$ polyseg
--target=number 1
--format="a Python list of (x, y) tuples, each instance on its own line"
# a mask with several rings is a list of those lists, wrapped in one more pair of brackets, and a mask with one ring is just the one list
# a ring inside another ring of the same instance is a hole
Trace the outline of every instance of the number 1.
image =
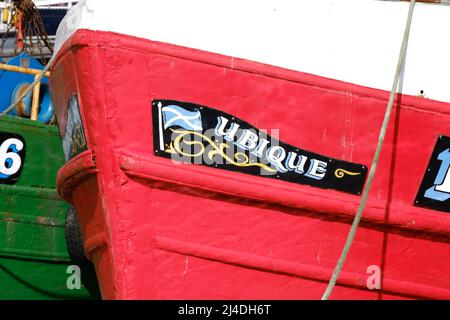
[(442, 163), (439, 170), (434, 183), (434, 186), (430, 188), (426, 191), (424, 196), (438, 201), (447, 201), (450, 197), (450, 148), (440, 153), (437, 159), (443, 162)]

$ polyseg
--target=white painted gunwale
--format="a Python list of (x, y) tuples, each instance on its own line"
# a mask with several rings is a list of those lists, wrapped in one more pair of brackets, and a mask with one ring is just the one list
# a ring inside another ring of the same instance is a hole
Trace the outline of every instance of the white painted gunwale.
[[(82, 0), (70, 10), (60, 25), (56, 36), (55, 55), (66, 40), (78, 29), (109, 31), (241, 58), (387, 91), (391, 88), (406, 21), (409, 3), (371, 0), (232, 0), (222, 1), (200, 0)], [(418, 95), (423, 91), (425, 97), (439, 101), (450, 102), (450, 6), (417, 3), (414, 13), (406, 62), (400, 90), (403, 94)]]

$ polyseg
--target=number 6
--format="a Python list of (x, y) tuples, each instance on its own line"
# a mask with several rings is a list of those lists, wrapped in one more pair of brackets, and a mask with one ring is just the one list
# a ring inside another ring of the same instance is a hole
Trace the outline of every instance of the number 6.
[[(18, 139), (14, 138), (9, 138), (2, 143), (0, 147), (0, 178), (7, 178), (12, 175), (18, 172), (21, 166), (22, 162), (21, 158), (18, 153), (22, 150), (24, 146), (22, 141)], [(12, 151), (8, 152), (11, 147)]]

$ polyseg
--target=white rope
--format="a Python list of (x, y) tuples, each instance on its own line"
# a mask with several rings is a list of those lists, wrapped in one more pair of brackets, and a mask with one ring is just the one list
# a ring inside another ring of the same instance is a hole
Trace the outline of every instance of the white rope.
[(403, 40), (400, 52), (396, 71), (389, 100), (380, 132), (377, 146), (370, 170), (368, 179), (364, 189), (361, 201), (354, 219), (345, 244), (340, 257), (336, 265), (333, 273), (325, 292), (322, 297), (322, 300), (327, 300), (331, 294), (344, 264), (348, 253), (352, 244), (364, 210), (368, 196), (373, 180), (377, 167), (379, 158), (384, 141), (389, 122), (394, 100), (397, 89), (406, 54), (410, 30), (413, 13), (415, 4), (415, 0), (411, 0), (409, 8), (408, 17), (406, 24)]

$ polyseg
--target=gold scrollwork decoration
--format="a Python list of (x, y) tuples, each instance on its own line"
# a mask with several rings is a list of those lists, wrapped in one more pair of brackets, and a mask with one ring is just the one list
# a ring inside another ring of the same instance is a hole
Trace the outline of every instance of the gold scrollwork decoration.
[[(192, 141), (188, 141), (184, 139), (187, 135), (193, 135), (201, 138), (202, 140), (207, 142), (213, 149), (208, 152), (207, 156), (211, 161), (214, 156), (219, 155), (230, 164), (240, 167), (259, 167), (274, 174), (276, 170), (262, 163), (251, 162), (246, 154), (241, 152), (236, 152), (233, 159), (226, 154), (224, 150), (229, 147), (224, 142), (218, 145), (208, 137), (200, 133), (195, 131), (171, 129), (171, 131), (179, 135), (170, 143), (169, 148), (164, 151), (171, 154), (177, 154), (188, 157), (197, 157), (202, 155), (205, 153), (206, 149), (202, 142), (197, 140)], [(197, 153), (185, 153), (180, 146), (181, 143), (192, 146), (197, 145), (201, 148)]]
[(344, 177), (346, 175), (354, 176), (359, 175), (362, 173), (360, 172), (352, 172), (347, 170), (341, 169), (343, 168), (339, 168), (335, 170), (335, 176), (340, 179)]

